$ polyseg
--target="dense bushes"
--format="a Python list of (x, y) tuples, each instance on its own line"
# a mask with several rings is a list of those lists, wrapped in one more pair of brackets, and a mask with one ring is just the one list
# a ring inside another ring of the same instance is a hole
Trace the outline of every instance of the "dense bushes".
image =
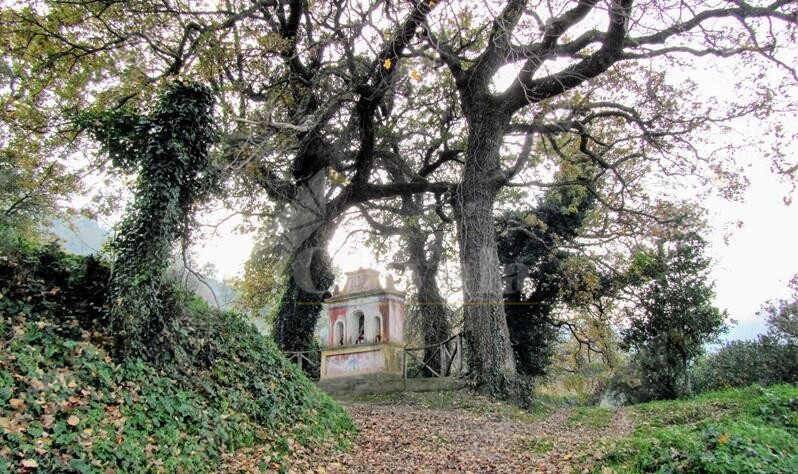
[(57, 318), (59, 330), (73, 337), (78, 336), (80, 328), (90, 331), (96, 327), (105, 327), (108, 323), (107, 300), (107, 287), (111, 272), (106, 264), (93, 256), (82, 257), (65, 253), (55, 244), (43, 246), (35, 245), (23, 240), (10, 238), (3, 241), (0, 264), (0, 314), (24, 316), (27, 320), (36, 320), (43, 317)]
[(694, 370), (695, 388), (700, 391), (747, 386), (752, 384), (769, 385), (780, 383), (798, 383), (798, 345), (780, 343), (772, 337), (764, 336), (755, 341), (732, 341), (716, 352), (705, 357), (698, 362)]
[(270, 446), (267, 469), (293, 448), (315, 444), (331, 434), (351, 431), (351, 421), (331, 399), (319, 391), (240, 315), (214, 310), (197, 298), (166, 284), (163, 295), (166, 308), (173, 313), (160, 341), (168, 346), (167, 356), (156, 363), (113, 359), (115, 339), (107, 328), (107, 267), (97, 259), (66, 255), (55, 247), (17, 246), (0, 259), (0, 474), (37, 467), (48, 472), (102, 472), (110, 469), (126, 472), (216, 472), (224, 454), (248, 446)]
[(798, 383), (798, 275), (790, 283), (793, 293), (792, 298), (766, 302), (760, 315), (767, 318), (768, 334), (760, 336), (756, 341), (735, 341), (730, 343), (699, 361), (694, 370), (697, 388), (701, 390), (746, 386), (755, 383), (762, 385), (781, 383)]

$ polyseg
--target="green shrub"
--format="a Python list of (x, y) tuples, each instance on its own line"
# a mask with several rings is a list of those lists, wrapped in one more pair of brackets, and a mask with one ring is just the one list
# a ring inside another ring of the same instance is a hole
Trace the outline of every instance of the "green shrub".
[(777, 473), (798, 472), (798, 388), (790, 386), (775, 386), (764, 389), (758, 386), (748, 388), (707, 393), (692, 399), (672, 402), (654, 402), (632, 407), (632, 414), (639, 425), (631, 437), (616, 442), (600, 463), (599, 468), (612, 468), (617, 472), (702, 473)]
[(706, 356), (695, 365), (693, 378), (698, 391), (747, 386), (755, 383), (764, 386), (780, 383), (798, 383), (798, 345), (781, 343), (768, 336), (762, 336), (756, 341), (732, 341), (716, 352)]
[(643, 350), (634, 354), (617, 367), (606, 381), (598, 385), (593, 398), (593, 402), (599, 402), (603, 399), (613, 400), (618, 404), (632, 404), (643, 403), (653, 400), (662, 399), (663, 387), (673, 385), (670, 390), (671, 394), (685, 392), (684, 386), (682, 377), (675, 377), (671, 366), (662, 363), (658, 357), (662, 351), (653, 351)]
[(68, 332), (72, 337), (78, 337), (80, 329), (89, 330), (108, 325), (107, 304), (107, 287), (110, 276), (108, 265), (93, 256), (83, 257), (65, 253), (55, 244), (41, 246), (20, 242), (14, 247), (5, 249), (5, 254), (0, 257), (0, 312), (9, 315), (24, 315), (26, 319), (35, 320), (44, 317), (57, 319), (59, 330)]

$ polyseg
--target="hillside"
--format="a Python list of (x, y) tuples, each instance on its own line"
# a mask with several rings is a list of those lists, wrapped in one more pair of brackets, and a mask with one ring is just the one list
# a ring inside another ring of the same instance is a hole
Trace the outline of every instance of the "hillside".
[(338, 445), (352, 429), (351, 421), (335, 402), (317, 389), (240, 315), (214, 310), (195, 296), (173, 288), (170, 321), (161, 342), (168, 344), (167, 357), (157, 361), (119, 361), (114, 357), (113, 334), (108, 334), (105, 295), (108, 271), (104, 263), (91, 257), (69, 255), (54, 247), (22, 246), (0, 258), (0, 462), (0, 472), (215, 472), (240, 469), (243, 461), (254, 468), (281, 469), (300, 460), (296, 454), (335, 440)]

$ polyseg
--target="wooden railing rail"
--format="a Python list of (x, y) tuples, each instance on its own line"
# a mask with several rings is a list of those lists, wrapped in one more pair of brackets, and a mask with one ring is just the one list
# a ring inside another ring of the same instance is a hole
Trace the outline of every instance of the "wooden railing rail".
[[(415, 368), (415, 375), (422, 373), (425, 369), (436, 377), (445, 377), (452, 374), (452, 367), (456, 360), (458, 362), (457, 373), (462, 372), (463, 368), (462, 347), (462, 339), (461, 334), (456, 334), (439, 343), (431, 345), (419, 347), (408, 347), (403, 350), (403, 358), (402, 362), (403, 372), (403, 378), (410, 378), (412, 369), (409, 366), (411, 359), (421, 366)], [(432, 363), (439, 355), (440, 365), (436, 367), (432, 367)], [(435, 349), (425, 358), (423, 354), (430, 349)], [(449, 345), (454, 340), (454, 347), (450, 350)], [(420, 357), (414, 353), (421, 351)]]
[(319, 368), (319, 363), (315, 361), (308, 357), (308, 354), (320, 353), (320, 350), (312, 350), (308, 351), (289, 351), (283, 352), (288, 360), (296, 363), (300, 369), (300, 370), (304, 370), (304, 364), (307, 363), (310, 367)]

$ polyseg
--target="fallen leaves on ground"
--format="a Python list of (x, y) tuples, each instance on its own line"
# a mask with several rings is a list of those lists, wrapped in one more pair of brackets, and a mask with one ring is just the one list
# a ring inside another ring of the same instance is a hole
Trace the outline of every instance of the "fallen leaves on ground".
[(557, 410), (544, 419), (529, 423), (488, 415), (482, 415), (464, 410), (423, 408), (417, 406), (355, 403), (345, 405), (360, 430), (349, 451), (331, 454), (329, 450), (315, 454), (315, 464), (304, 457), (301, 472), (325, 472), (330, 474), (387, 472), (396, 473), (455, 472), (474, 473), (550, 473), (591, 472), (606, 440), (630, 434), (633, 427), (624, 410), (614, 411), (612, 421), (605, 429), (576, 425), (569, 420), (570, 410)]

